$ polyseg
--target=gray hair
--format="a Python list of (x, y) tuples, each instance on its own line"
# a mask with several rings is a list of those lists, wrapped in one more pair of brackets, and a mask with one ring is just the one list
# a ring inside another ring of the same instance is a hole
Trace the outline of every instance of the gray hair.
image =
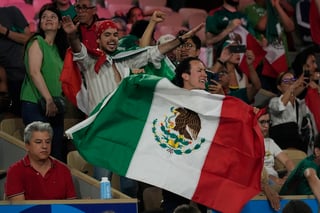
[[(96, 0), (89, 0), (89, 1), (92, 6), (96, 6)], [(78, 0), (74, 1), (77, 3), (80, 1)]]
[(28, 144), (29, 144), (32, 136), (32, 133), (37, 131), (44, 132), (48, 132), (51, 139), (53, 136), (53, 130), (50, 124), (48, 123), (43, 122), (39, 121), (36, 121), (29, 124), (25, 127), (24, 134), (24, 142)]

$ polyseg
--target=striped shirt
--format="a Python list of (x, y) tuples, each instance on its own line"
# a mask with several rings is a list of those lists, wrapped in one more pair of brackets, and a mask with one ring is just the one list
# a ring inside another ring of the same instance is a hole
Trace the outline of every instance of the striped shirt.
[(119, 84), (115, 80), (115, 76), (112, 64), (113, 63), (117, 69), (122, 79), (130, 75), (130, 69), (140, 68), (146, 65), (150, 62), (157, 68), (161, 68), (161, 60), (165, 57), (160, 52), (157, 46), (151, 46), (146, 48), (142, 48), (137, 50), (129, 51), (118, 54), (115, 56), (107, 56), (105, 63), (101, 67), (98, 73), (95, 72), (94, 67), (96, 63), (97, 59), (89, 55), (85, 46), (81, 43), (81, 51), (78, 53), (74, 53), (73, 60), (76, 61), (80, 70), (83, 74), (85, 80), (88, 93), (89, 107), (90, 112), (94, 109), (97, 104), (101, 102), (104, 97), (108, 95), (112, 92), (117, 88)]

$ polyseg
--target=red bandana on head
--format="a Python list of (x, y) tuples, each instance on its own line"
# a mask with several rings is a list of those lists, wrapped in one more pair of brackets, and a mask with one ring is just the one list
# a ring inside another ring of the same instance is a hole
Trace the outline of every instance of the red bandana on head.
[[(99, 21), (95, 23), (95, 27), (97, 38), (100, 38), (101, 34), (106, 30), (110, 28), (117, 29), (117, 27), (115, 23), (110, 20), (102, 20), (104, 21)], [(89, 54), (91, 54), (97, 57), (98, 57), (98, 59), (94, 67), (95, 72), (98, 73), (101, 67), (104, 63), (106, 60), (106, 56), (104, 52), (99, 49), (95, 49), (97, 50), (88, 50)]]
[(257, 118), (259, 118), (264, 115), (268, 113), (266, 106), (265, 108), (261, 108), (257, 113)]
[(97, 38), (100, 38), (101, 34), (106, 30), (110, 28), (117, 29), (117, 27), (115, 23), (113, 21), (109, 20), (102, 20), (104, 21), (99, 21), (95, 23), (96, 27), (96, 30)]

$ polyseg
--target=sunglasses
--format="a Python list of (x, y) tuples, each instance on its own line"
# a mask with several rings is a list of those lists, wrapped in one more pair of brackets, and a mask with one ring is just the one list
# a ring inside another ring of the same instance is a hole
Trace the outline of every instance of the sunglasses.
[(296, 80), (296, 78), (285, 78), (287, 79), (282, 79), (281, 82), (285, 84), (290, 84), (295, 82)]

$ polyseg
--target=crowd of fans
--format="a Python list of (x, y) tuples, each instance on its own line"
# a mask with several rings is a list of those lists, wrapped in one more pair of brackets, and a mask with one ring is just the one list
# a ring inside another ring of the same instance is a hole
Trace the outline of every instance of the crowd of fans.
[[(166, 13), (156, 9), (149, 14), (145, 14), (138, 4), (125, 13), (117, 11), (110, 17), (99, 18), (97, 14), (98, 0), (76, 0), (73, 5), (69, 0), (53, 0), (52, 3), (43, 5), (37, 16), (37, 31), (33, 32), (19, 8), (12, 6), (0, 7), (0, 99), (1, 119), (9, 117), (21, 117), (26, 126), (35, 121), (50, 123), (54, 134), (49, 134), (52, 141), (52, 156), (65, 162), (66, 147), (63, 143), (63, 120), (67, 117), (85, 118), (103, 98), (117, 88), (122, 79), (132, 74), (146, 73), (168, 78), (181, 87), (188, 89), (203, 89), (213, 94), (234, 96), (257, 108), (258, 122), (265, 139), (265, 169), (262, 187), (274, 210), (279, 208), (278, 193), (289, 194), (282, 186), (291, 187), (292, 194), (315, 194), (318, 201), (320, 196), (318, 191), (320, 171), (318, 130), (320, 130), (320, 72), (317, 65), (319, 47), (317, 31), (319, 27), (313, 21), (305, 20), (309, 25), (301, 24), (301, 13), (307, 10), (294, 10), (306, 4), (310, 10), (310, 17), (319, 18), (320, 10), (320, 0), (305, 1), (281, 0), (257, 0), (247, 1), (239, 7), (240, 0), (224, 0), (222, 5), (209, 12), (205, 24), (201, 24), (194, 28), (156, 37), (157, 25), (166, 19)], [(63, 89), (64, 82), (62, 76), (69, 73), (80, 78), (82, 107), (74, 102), (76, 98)], [(283, 151), (285, 149), (298, 149), (310, 156), (304, 162), (305, 167), (294, 165)], [(139, 190), (135, 181), (124, 179), (121, 183), (122, 191), (136, 198)], [(213, 48), (213, 64), (205, 64), (199, 58), (202, 43), (207, 48)], [(277, 171), (273, 168), (276, 157), (287, 167), (287, 174), (283, 177), (279, 177)], [(256, 96), (260, 90), (265, 90), (272, 94), (265, 103), (257, 105)], [(290, 181), (297, 176), (308, 190), (297, 189), (293, 191)], [(97, 167), (96, 178), (103, 176), (111, 176), (110, 172)], [(201, 40), (196, 34), (201, 28), (205, 28), (205, 42)], [(204, 67), (198, 77), (192, 73), (194, 66)], [(174, 194), (164, 191), (164, 198), (180, 200)], [(191, 76), (188, 80), (175, 74), (176, 66), (179, 74), (186, 73)], [(183, 200), (170, 207), (171, 211), (181, 204), (190, 202)], [(116, 54), (133, 50), (122, 58)], [(57, 100), (64, 100), (63, 110)], [(288, 58), (291, 51), (295, 53), (295, 58)], [(314, 5), (311, 12), (310, 5)], [(44, 104), (40, 105), (41, 99)], [(295, 46), (297, 40), (299, 44)]]

